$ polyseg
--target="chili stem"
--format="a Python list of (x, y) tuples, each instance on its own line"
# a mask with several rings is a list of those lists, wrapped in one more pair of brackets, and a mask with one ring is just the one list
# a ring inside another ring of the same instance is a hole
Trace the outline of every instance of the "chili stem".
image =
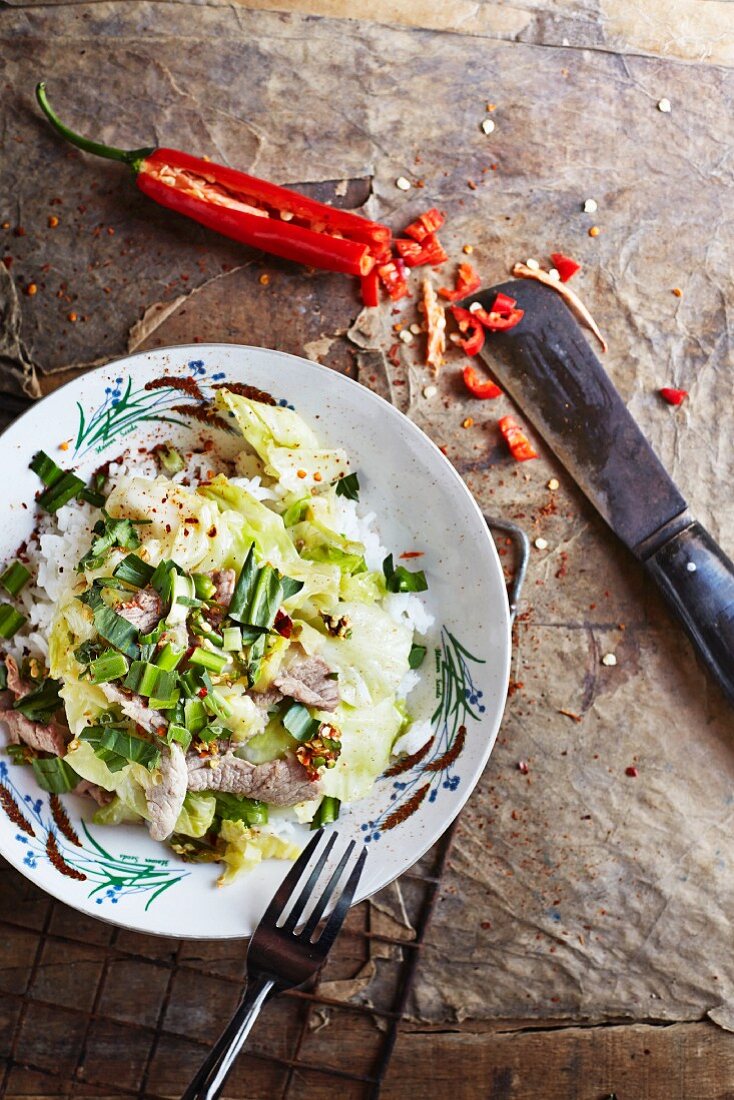
[(122, 162), (130, 166), (134, 173), (138, 174), (143, 160), (156, 150), (152, 147), (133, 150), (125, 150), (99, 143), (86, 138), (76, 133), (62, 123), (52, 108), (47, 98), (45, 82), (39, 82), (36, 87), (36, 98), (41, 109), (51, 124), (60, 136), (80, 149), (93, 155)]

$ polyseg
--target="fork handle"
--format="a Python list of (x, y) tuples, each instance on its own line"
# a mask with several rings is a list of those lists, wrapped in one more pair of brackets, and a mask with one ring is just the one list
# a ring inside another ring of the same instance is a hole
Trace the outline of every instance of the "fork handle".
[(257, 977), (247, 983), (246, 991), (231, 1020), (217, 1041), (183, 1096), (181, 1100), (217, 1100), (235, 1061), (264, 1003), (274, 987), (274, 981), (262, 977)]

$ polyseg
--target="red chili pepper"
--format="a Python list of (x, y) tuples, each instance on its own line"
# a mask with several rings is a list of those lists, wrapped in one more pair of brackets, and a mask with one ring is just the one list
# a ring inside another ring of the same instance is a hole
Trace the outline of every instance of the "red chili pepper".
[(369, 273), (361, 278), (361, 291), (363, 302), (366, 307), (376, 307), (379, 303), (379, 276), (375, 267)]
[(394, 259), (377, 267), (378, 274), (386, 289), (391, 300), (397, 301), (406, 296), (411, 296), (405, 277), (405, 271), (403, 261), (399, 259)]
[(517, 304), (516, 299), (499, 292), (496, 296), (489, 312), (502, 314), (511, 312)]
[(424, 265), (438, 266), (449, 258), (435, 235), (427, 235), (421, 245), (418, 241), (399, 238), (394, 241), (395, 248), (408, 267), (414, 267)]
[(279, 608), (274, 621), (274, 629), (282, 636), (286, 638), (290, 638), (293, 630), (293, 623), (291, 618), (281, 610)]
[(435, 232), (444, 224), (445, 216), (442, 212), (435, 208), (431, 208), (405, 229), (405, 233), (416, 241), (421, 243), (427, 237)]
[(498, 423), (500, 431), (507, 444), (514, 459), (519, 462), (537, 458), (538, 455), (525, 432), (512, 416), (508, 415), (500, 419)]
[(561, 282), (566, 282), (574, 276), (581, 268), (581, 264), (573, 259), (559, 252), (551, 253), (551, 260), (559, 274)]
[(452, 301), (457, 301), (465, 297), (478, 289), (481, 284), (481, 280), (479, 276), (469, 263), (460, 263), (458, 269), (455, 288), (453, 289), (443, 287), (438, 289), (438, 294), (445, 299)]
[(525, 312), (521, 309), (512, 309), (506, 313), (501, 313), (492, 311), (488, 312), (481, 307), (471, 311), (473, 316), (489, 331), (507, 331), (513, 328), (522, 320)]
[(451, 306), (451, 312), (458, 325), (460, 332), (466, 334), (466, 338), (457, 340), (459, 345), (467, 355), (474, 356), (482, 349), (485, 339), (484, 329), (472, 312), (461, 307)]
[(162, 205), (242, 243), (303, 264), (355, 275), (366, 275), (375, 264), (375, 252), (382, 253), (390, 245), (391, 233), (389, 228), (347, 211), (339, 210), (290, 190), (246, 174), (176, 150), (146, 148), (126, 151), (91, 141), (76, 134), (59, 121), (46, 99), (45, 86), (42, 82), (36, 89), (38, 103), (46, 116), (60, 135), (79, 148), (93, 154), (125, 163), (133, 170), (139, 189)]
[(480, 399), (493, 399), (501, 396), (502, 392), (500, 388), (490, 379), (481, 379), (476, 370), (472, 365), (467, 365), (463, 370), (463, 380), (466, 387), (473, 396)]
[(674, 406), (679, 406), (688, 395), (688, 391), (666, 387), (660, 389), (660, 394), (667, 403)]

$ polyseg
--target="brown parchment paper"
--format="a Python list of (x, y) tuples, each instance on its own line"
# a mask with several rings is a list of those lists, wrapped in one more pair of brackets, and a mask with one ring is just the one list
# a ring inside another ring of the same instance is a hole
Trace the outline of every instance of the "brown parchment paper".
[[(416, 1017), (435, 1022), (466, 1017), (691, 1019), (705, 1016), (734, 1027), (734, 965), (732, 961), (734, 722), (640, 572), (541, 446), (541, 460), (517, 467), (510, 462), (494, 426), (510, 402), (472, 403), (457, 378), (460, 359), (451, 353), (432, 397), (420, 347), (397, 342), (392, 324), (416, 321), (415, 300), (374, 316), (361, 312), (353, 285), (337, 276), (306, 274), (250, 253), (149, 204), (119, 167), (66, 151), (40, 121), (30, 101), (34, 80), (41, 74), (72, 125), (126, 147), (159, 142), (189, 149), (284, 182), (319, 184), (321, 196), (350, 201), (398, 228), (430, 204), (449, 211), (443, 242), (456, 259), (467, 242), (486, 283), (502, 281), (514, 261), (562, 249), (584, 261), (577, 284), (610, 343), (606, 367), (699, 517), (730, 552), (734, 549), (731, 338), (732, 182), (731, 158), (732, 74), (724, 66), (636, 56), (643, 47), (609, 35), (609, 22), (563, 5), (533, 7), (534, 40), (383, 26), (226, 6), (103, 2), (8, 9), (0, 15), (4, 94), (0, 104), (5, 275), (0, 285), (4, 325), (0, 357), (4, 387), (46, 387), (69, 369), (139, 348), (199, 339), (259, 343), (311, 356), (359, 378), (394, 401), (445, 448), (486, 512), (516, 519), (548, 547), (535, 549), (516, 637), (512, 693), (499, 743), (463, 818), (411, 1006)], [(662, 404), (655, 390), (665, 384), (688, 388), (691, 399), (676, 411)], [(648, 52), (688, 55), (664, 43), (665, 5), (653, 5), (658, 28)], [(399, 889), (380, 898), (382, 919), (402, 923)], [(577, 39), (541, 30), (558, 27), (557, 13), (579, 29)], [(497, 130), (488, 137), (479, 129), (490, 102)], [(371, 970), (360, 975), (354, 994), (368, 997)], [(394, 186), (400, 175), (425, 186), (403, 193)], [(581, 213), (586, 198), (599, 202), (594, 216)], [(669, 115), (656, 109), (663, 96), (673, 104)]]

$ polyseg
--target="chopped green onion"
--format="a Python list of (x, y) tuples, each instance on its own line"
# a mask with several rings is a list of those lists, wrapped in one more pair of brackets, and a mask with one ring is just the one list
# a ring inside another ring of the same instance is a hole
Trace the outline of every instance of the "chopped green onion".
[(307, 708), (302, 703), (294, 702), (288, 708), (282, 716), (282, 722), (287, 731), (298, 741), (305, 741), (309, 740), (318, 733), (320, 722), (312, 717)]
[(37, 781), (42, 790), (56, 794), (69, 792), (79, 783), (80, 777), (64, 759), (57, 757), (36, 757), (31, 760), (32, 767)]
[(90, 487), (85, 486), (79, 491), (78, 498), (96, 507), (102, 508), (107, 500), (103, 494)]
[(29, 570), (20, 562), (16, 560), (9, 566), (5, 570), (0, 576), (0, 585), (12, 596), (17, 596), (30, 578), (31, 574)]
[(155, 569), (134, 553), (130, 553), (113, 569), (113, 575), (120, 580), (139, 588), (147, 587), (155, 573)]
[(106, 727), (99, 739), (101, 748), (114, 753), (130, 762), (139, 763), (151, 770), (159, 765), (161, 757), (160, 751), (154, 744), (127, 731), (117, 727)]
[(202, 674), (202, 681), (207, 693), (203, 700), (205, 707), (210, 714), (223, 719), (231, 715), (231, 709), (225, 700), (213, 685), (207, 671), (203, 669)]
[(295, 501), (287, 507), (282, 516), (284, 526), (288, 528), (300, 522), (305, 518), (311, 503), (311, 496), (306, 496)]
[(194, 734), (198, 733), (208, 722), (207, 712), (202, 700), (198, 698), (186, 699), (185, 706), (185, 725), (187, 730)]
[(208, 724), (198, 732), (198, 739), (205, 744), (209, 744), (211, 742), (219, 739), (223, 734), (223, 728), (220, 726)]
[(190, 655), (189, 660), (191, 664), (197, 665), (216, 673), (221, 673), (228, 662), (229, 658), (223, 654), (215, 653), (197, 646)]
[(128, 662), (123, 654), (115, 650), (108, 649), (89, 664), (89, 669), (91, 675), (92, 683), (99, 684), (109, 682), (124, 677), (128, 671)]
[(395, 593), (400, 592), (418, 592), (425, 591), (428, 587), (424, 571), (411, 572), (401, 565), (394, 567), (392, 553), (383, 561), (383, 570), (388, 591)]
[(160, 595), (164, 603), (168, 603), (171, 597), (172, 589), (172, 577), (177, 571), (173, 562), (169, 560), (163, 559), (157, 566), (151, 576), (149, 583)]
[(137, 658), (140, 651), (136, 641), (138, 630), (124, 618), (103, 604), (94, 609), (94, 621), (98, 634), (116, 648), (120, 650), (127, 656), (133, 659)]
[(166, 643), (156, 658), (154, 663), (159, 668), (166, 671), (170, 671), (175, 670), (183, 657), (185, 651), (174, 647), (170, 643)]
[(182, 595), (177, 597), (175, 602), (189, 608), (198, 609), (203, 606), (203, 602), (198, 598)]
[(166, 740), (169, 745), (175, 742), (179, 744), (185, 752), (190, 746), (192, 739), (192, 734), (185, 727), (175, 723), (170, 723), (166, 733)]
[(27, 718), (33, 721), (47, 722), (62, 706), (62, 701), (59, 695), (59, 691), (62, 685), (61, 681), (48, 677), (40, 685), (14, 702), (13, 707)]
[(269, 815), (268, 804), (262, 801), (248, 798), (225, 792), (215, 792), (216, 812), (219, 817), (226, 820), (241, 821), (250, 826), (255, 826), (267, 824)]
[(198, 573), (194, 573), (192, 576), (196, 596), (202, 600), (208, 600), (212, 598), (216, 591), (216, 586), (211, 577), (206, 574)]
[(222, 637), (210, 628), (210, 626), (199, 611), (196, 611), (191, 617), (189, 624), (191, 631), (197, 636), (206, 639), (218, 648), (222, 648)]
[(311, 829), (314, 830), (336, 821), (340, 815), (341, 803), (340, 799), (330, 796), (324, 796), (311, 822)]
[(175, 708), (179, 700), (180, 692), (178, 685), (179, 678), (174, 671), (160, 670), (154, 688), (149, 697), (149, 704), (153, 709), (168, 710)]
[(27, 621), (25, 616), (14, 609), (10, 604), (4, 603), (0, 603), (0, 637), (7, 639), (12, 638), (17, 631)]
[(30, 469), (39, 476), (44, 485), (48, 487), (52, 485), (62, 476), (64, 471), (43, 451), (38, 451), (34, 456), (29, 465)]
[[(194, 584), (191, 578), (176, 571), (171, 573), (171, 606), (165, 621), (170, 626), (185, 623), (188, 613), (188, 607), (192, 605), (191, 601), (194, 593)], [(200, 606), (199, 601), (194, 601), (193, 606)]]
[(71, 472), (64, 472), (61, 477), (54, 481), (38, 498), (37, 503), (40, 508), (50, 513), (54, 513), (61, 507), (77, 496), (84, 487), (83, 481)]
[(254, 559), (254, 543), (249, 550), (237, 579), (228, 610), (229, 617), (239, 622), (245, 622), (244, 617), (249, 606), (258, 577), (258, 570)]
[(22, 744), (9, 744), (4, 748), (14, 765), (23, 766), (29, 765), (35, 757), (35, 752), (29, 746)]
[(222, 633), (222, 648), (227, 652), (236, 652), (241, 650), (243, 643), (242, 632), (239, 627), (225, 627)]
[(352, 473), (337, 479), (331, 484), (336, 486), (335, 491), (337, 496), (342, 496), (348, 499), (356, 501), (359, 499), (359, 490), (360, 488), (357, 473)]
[(416, 669), (421, 666), (426, 655), (427, 647), (419, 644), (413, 643), (409, 655), (409, 667), (412, 669)]
[(153, 452), (160, 465), (161, 469), (171, 477), (185, 469), (185, 461), (177, 449), (170, 443), (166, 442), (153, 448)]

